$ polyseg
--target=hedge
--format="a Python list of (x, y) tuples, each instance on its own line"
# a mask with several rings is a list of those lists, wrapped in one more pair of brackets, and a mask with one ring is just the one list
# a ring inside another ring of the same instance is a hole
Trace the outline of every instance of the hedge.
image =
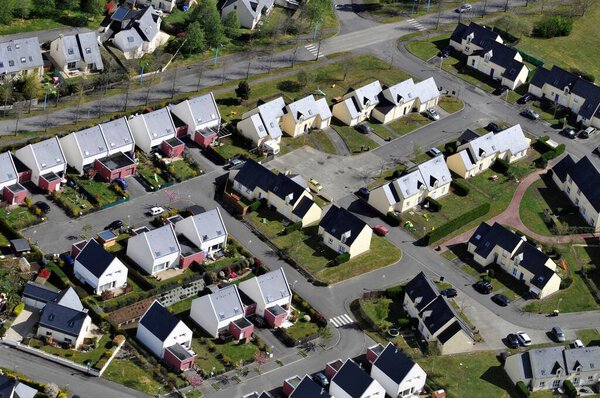
[(533, 36), (536, 37), (547, 38), (567, 36), (571, 33), (573, 26), (573, 18), (565, 17), (558, 15), (547, 15), (535, 24), (533, 31)]
[(507, 173), (510, 167), (510, 165), (506, 160), (499, 158), (497, 158), (494, 163), (494, 167), (496, 168), (498, 172), (503, 174)]
[(292, 224), (285, 227), (284, 232), (285, 235), (289, 234), (302, 228), (302, 222), (299, 222)]
[(423, 244), (428, 245), (439, 240), (462, 227), (470, 222), (475, 220), (480, 217), (486, 215), (490, 210), (490, 203), (485, 203), (459, 216), (440, 226), (423, 237)]
[(14, 308), (13, 313), (14, 316), (19, 316), (25, 307), (25, 304), (22, 302), (21, 302)]
[(425, 202), (429, 204), (429, 210), (433, 212), (439, 212), (442, 208), (442, 204), (436, 200), (430, 197), (425, 198)]
[(261, 207), (262, 203), (262, 201), (260, 200), (256, 200), (251, 204), (249, 206), (249, 211), (256, 211)]
[(577, 390), (576, 388), (570, 380), (566, 380), (563, 382), (563, 386), (565, 393), (568, 398), (573, 398), (577, 397)]
[(340, 254), (332, 260), (333, 265), (336, 266), (344, 263), (349, 261), (350, 259), (350, 254), (346, 252), (347, 253), (342, 253)]
[(398, 226), (401, 224), (402, 220), (399, 214), (397, 214), (394, 212), (388, 212), (386, 216), (387, 220), (386, 218), (387, 223), (391, 225), (392, 226)]
[(455, 193), (460, 196), (467, 196), (470, 192), (470, 188), (466, 181), (461, 179), (453, 179), (451, 183), (451, 187), (453, 188)]
[(530, 393), (530, 392), (526, 385), (521, 381), (520, 381), (516, 383), (517, 395), (522, 398), (526, 398), (529, 397)]

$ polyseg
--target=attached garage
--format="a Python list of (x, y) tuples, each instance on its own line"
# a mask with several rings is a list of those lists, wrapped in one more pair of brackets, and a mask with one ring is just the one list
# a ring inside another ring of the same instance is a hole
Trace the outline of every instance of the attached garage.
[(41, 309), (45, 307), (46, 303), (53, 300), (57, 298), (60, 292), (53, 289), (34, 282), (28, 282), (25, 287), (23, 293), (22, 297), (24, 302), (27, 307), (37, 309)]

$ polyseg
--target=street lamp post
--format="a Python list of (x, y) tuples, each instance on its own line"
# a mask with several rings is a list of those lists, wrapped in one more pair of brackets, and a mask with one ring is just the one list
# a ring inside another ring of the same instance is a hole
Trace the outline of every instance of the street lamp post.
[(213, 63), (213, 65), (216, 65), (218, 60), (219, 49), (224, 45), (220, 43), (216, 46), (215, 53)]

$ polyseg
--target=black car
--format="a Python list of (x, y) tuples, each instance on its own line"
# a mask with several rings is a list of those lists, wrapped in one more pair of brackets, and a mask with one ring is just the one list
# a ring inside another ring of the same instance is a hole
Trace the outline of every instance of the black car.
[(571, 128), (564, 128), (561, 132), (562, 135), (569, 138), (574, 139), (577, 137), (577, 134), (575, 130)]
[(363, 187), (358, 190), (358, 195), (366, 199), (368, 199), (370, 192), (368, 188), (367, 187)]
[(123, 226), (123, 222), (120, 220), (116, 220), (112, 222), (105, 227), (105, 230), (112, 230), (121, 228)]
[(519, 346), (519, 342), (516, 334), (511, 334), (508, 334), (506, 338), (506, 343), (509, 348), (518, 348)]
[(494, 95), (498, 95), (498, 96), (503, 94), (509, 90), (507, 86), (503, 85), (497, 88), (492, 92)]
[(529, 93), (526, 93), (521, 97), (517, 100), (518, 105), (519, 104), (525, 104), (530, 101), (533, 100), (533, 95)]
[(510, 303), (510, 299), (504, 295), (500, 294), (494, 294), (491, 299), (496, 303), (501, 306), (506, 306)]
[(373, 130), (371, 126), (366, 123), (361, 123), (356, 126), (356, 128), (357, 130), (362, 133), (365, 134), (373, 133)]
[(41, 210), (45, 214), (51, 211), (50, 206), (46, 203), (42, 201), (39, 201), (35, 203), (35, 206)]
[(456, 289), (452, 288), (448, 288), (441, 291), (440, 294), (448, 298), (453, 298), (457, 296), (457, 292)]
[(483, 294), (487, 294), (491, 293), (493, 289), (492, 285), (488, 282), (482, 280), (477, 282), (473, 285), (474, 289)]
[(440, 51), (437, 55), (440, 58), (446, 58), (450, 56), (452, 48), (451, 46), (447, 46), (447, 47)]
[(486, 127), (487, 130), (491, 132), (496, 133), (500, 132), (502, 130), (499, 125), (493, 122), (490, 122)]

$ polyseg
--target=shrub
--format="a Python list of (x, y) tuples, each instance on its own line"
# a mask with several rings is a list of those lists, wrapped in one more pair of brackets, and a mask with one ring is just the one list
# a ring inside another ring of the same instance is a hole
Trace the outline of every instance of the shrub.
[(387, 215), (387, 220), (386, 218), (387, 223), (391, 225), (392, 226), (398, 226), (400, 225), (402, 221), (400, 215), (395, 213), (396, 212), (388, 212)]
[(260, 200), (255, 200), (249, 207), (249, 211), (256, 211), (261, 207), (262, 203), (262, 201)]
[(577, 397), (577, 390), (576, 388), (570, 380), (565, 380), (563, 384), (563, 387), (566, 394), (568, 398), (573, 398)]
[(452, 155), (452, 154), (456, 153), (457, 149), (457, 142), (455, 141), (449, 141), (451, 142), (447, 142), (444, 147), (446, 156)]
[(289, 234), (302, 228), (302, 223), (300, 222), (298, 222), (287, 226), (284, 230), (284, 234)]
[(509, 171), (510, 165), (506, 160), (499, 158), (498, 157), (494, 163), (494, 168), (500, 173), (505, 174)]
[(557, 146), (555, 150), (556, 156), (563, 154), (566, 148), (565, 144), (561, 144)]
[(14, 308), (13, 313), (13, 315), (16, 316), (20, 315), (20, 314), (23, 310), (25, 308), (25, 304), (24, 303), (20, 303)]
[(423, 239), (423, 243), (427, 245), (437, 241), (458, 229), (468, 223), (488, 213), (490, 209), (490, 203), (485, 203), (477, 207), (440, 226), (436, 229), (428, 233)]
[(560, 287), (560, 289), (564, 289), (569, 288), (573, 281), (574, 280), (570, 277), (565, 277), (565, 278), (561, 280)]
[(429, 204), (429, 210), (433, 212), (437, 212), (441, 210), (442, 208), (442, 204), (436, 200), (430, 197), (425, 198), (425, 202)]
[(529, 389), (526, 386), (523, 381), (520, 381), (516, 383), (516, 387), (518, 396), (522, 398), (526, 398), (529, 397), (530, 393)]
[(386, 296), (391, 299), (393, 299), (400, 296), (403, 292), (404, 291), (404, 287), (402, 286), (396, 286), (386, 289)]
[(470, 192), (470, 188), (466, 182), (465, 180), (459, 179), (453, 179), (451, 183), (451, 187), (453, 188), (455, 193), (460, 196), (467, 196)]
[(335, 257), (333, 261), (332, 261), (334, 266), (336, 266), (344, 263), (350, 260), (350, 254), (348, 253), (342, 253)]
[(533, 31), (533, 36), (544, 38), (567, 36), (571, 33), (573, 25), (573, 18), (565, 17), (558, 15), (547, 15), (535, 24)]

